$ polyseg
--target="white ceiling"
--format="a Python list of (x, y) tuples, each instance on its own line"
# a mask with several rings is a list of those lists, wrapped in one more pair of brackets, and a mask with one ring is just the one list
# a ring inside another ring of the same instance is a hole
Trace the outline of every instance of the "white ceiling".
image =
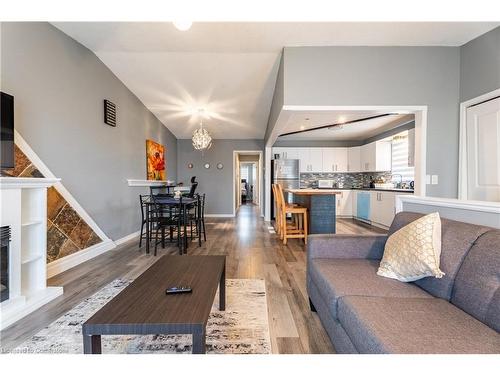
[[(394, 114), (388, 116), (380, 117), (369, 120), (346, 124), (342, 127), (327, 128), (289, 135), (280, 137), (279, 140), (305, 140), (338, 141), (362, 141), (415, 119), (413, 114)], [(311, 129), (322, 126), (372, 117), (387, 113), (380, 111), (335, 111), (330, 111), (313, 112), (301, 111), (293, 112), (289, 118), (285, 127), (281, 133), (284, 134), (295, 131)]]
[(55, 26), (93, 51), (142, 102), (180, 139), (190, 138), (193, 130), (198, 126), (199, 119), (193, 115), (199, 107), (204, 107), (210, 116), (203, 122), (215, 139), (264, 139), (275, 84), (281, 49), (285, 46), (380, 45), (435, 45), (458, 46), (498, 26), (499, 22), (483, 23), (454, 22), (450, 23), (355, 23), (194, 23), (190, 30), (183, 32), (178, 30), (170, 23), (139, 22), (135, 23), (99, 22), (56, 22)]

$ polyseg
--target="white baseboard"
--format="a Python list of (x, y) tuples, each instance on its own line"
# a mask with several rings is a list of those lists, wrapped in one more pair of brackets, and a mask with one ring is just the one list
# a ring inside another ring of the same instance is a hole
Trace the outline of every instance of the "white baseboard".
[(136, 232), (130, 234), (126, 236), (114, 241), (115, 245), (118, 246), (123, 244), (131, 240), (136, 238), (140, 235), (140, 231), (136, 231)]
[(233, 214), (205, 214), (205, 217), (220, 218), (233, 218), (236, 216)]
[(112, 249), (116, 248), (116, 244), (112, 241), (108, 239), (108, 240), (102, 242), (93, 246), (49, 263), (47, 265), (47, 278), (50, 278), (67, 270), (74, 267), (103, 253)]

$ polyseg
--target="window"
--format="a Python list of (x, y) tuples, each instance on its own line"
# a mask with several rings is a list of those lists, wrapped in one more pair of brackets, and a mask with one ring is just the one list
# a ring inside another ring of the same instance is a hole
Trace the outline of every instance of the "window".
[[(414, 167), (408, 167), (408, 155), (409, 151), (408, 136), (408, 131), (404, 131), (393, 136), (392, 143), (392, 175), (402, 175), (402, 181), (408, 182), (414, 180)], [(399, 176), (393, 176), (394, 182), (399, 182)]]
[(248, 173), (248, 166), (246, 165), (242, 165), (240, 169), (240, 177), (243, 181), (243, 179), (247, 180), (247, 182), (249, 182), (248, 179), (249, 178)]

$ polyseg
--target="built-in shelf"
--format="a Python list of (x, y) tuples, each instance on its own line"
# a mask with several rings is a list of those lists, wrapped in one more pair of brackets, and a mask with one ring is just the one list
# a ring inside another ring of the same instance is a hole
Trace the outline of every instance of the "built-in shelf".
[(41, 259), (44, 255), (42, 254), (34, 254), (21, 259), (21, 264), (27, 264)]
[(43, 220), (30, 220), (32, 221), (27, 221), (21, 224), (22, 228), (36, 225), (44, 223), (43, 222)]
[(0, 220), (0, 226), (10, 226), (12, 235), (10, 244), (9, 261), (9, 299), (0, 303), (0, 331), (44, 304), (62, 294), (63, 290), (61, 287), (47, 287), (47, 280), (46, 248), (47, 240), (47, 187), (57, 183), (60, 179), (0, 177), (0, 198), (2, 202)]

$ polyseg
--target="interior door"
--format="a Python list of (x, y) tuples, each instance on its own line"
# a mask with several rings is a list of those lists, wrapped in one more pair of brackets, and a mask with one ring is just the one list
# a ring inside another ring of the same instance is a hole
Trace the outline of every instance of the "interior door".
[(493, 201), (500, 201), (500, 97), (486, 102), (467, 108), (466, 124), (467, 166), (467, 175), (468, 185), (467, 189), (468, 199), (472, 200)]

